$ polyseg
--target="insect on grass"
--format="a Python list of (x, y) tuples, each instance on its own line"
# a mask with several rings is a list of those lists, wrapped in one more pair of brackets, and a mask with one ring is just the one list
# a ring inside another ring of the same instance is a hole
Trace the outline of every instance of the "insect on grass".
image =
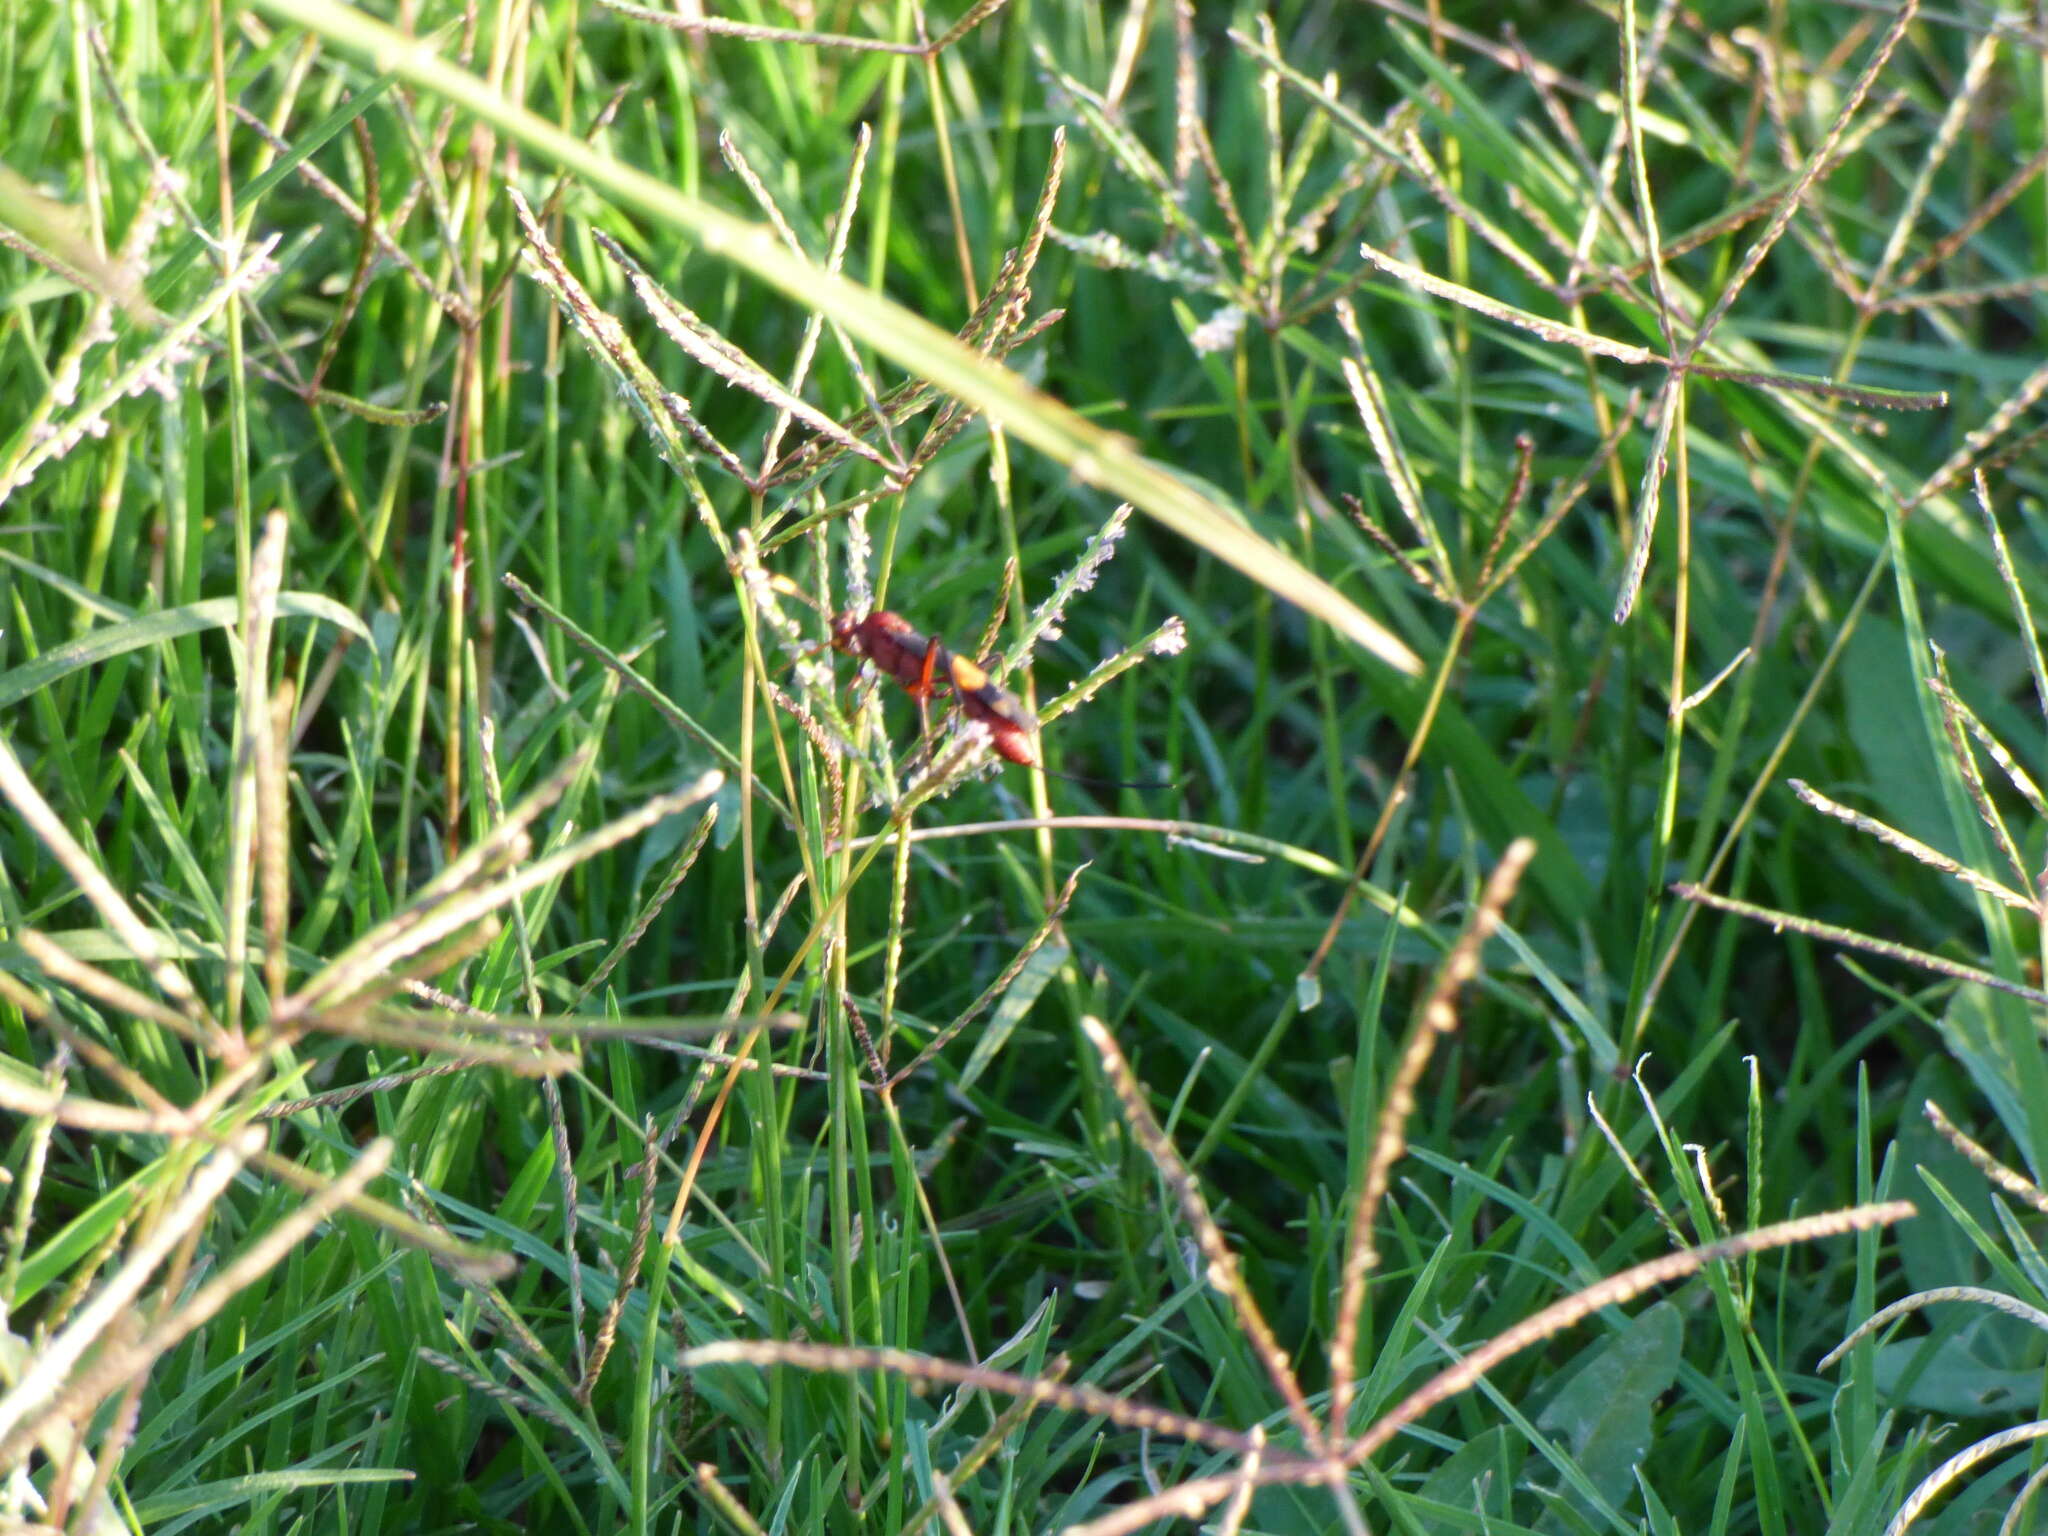
[(867, 661), (899, 684), (918, 703), (921, 714), (927, 713), (930, 699), (950, 693), (964, 716), (987, 729), (992, 750), (1006, 761), (1076, 782), (1105, 787), (1157, 788), (1157, 784), (1095, 779), (1062, 773), (1045, 767), (1039, 743), (1040, 722), (1017, 696), (997, 683), (983, 664), (949, 648), (937, 636), (928, 636), (896, 612), (880, 609), (863, 615), (850, 608), (833, 614), (785, 577), (773, 576), (767, 581), (776, 593), (797, 598), (827, 618), (828, 637), (818, 644)]
[(1037, 748), (1038, 721), (1016, 696), (996, 683), (979, 664), (949, 649), (935, 636), (925, 636), (895, 612), (879, 610), (862, 617), (848, 611), (832, 617), (830, 643), (833, 649), (868, 660), (897, 681), (923, 707), (937, 693), (950, 688), (966, 716), (987, 726), (993, 751), (1008, 761), (1026, 767), (1044, 767)]

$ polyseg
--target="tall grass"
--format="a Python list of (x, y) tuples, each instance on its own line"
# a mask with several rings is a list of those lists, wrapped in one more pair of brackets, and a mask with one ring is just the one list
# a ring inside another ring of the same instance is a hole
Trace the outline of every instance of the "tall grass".
[[(702, 8), (544, 0), (482, 8), (79, 1), (0, 11), (0, 584), (0, 1103), (9, 1113), (0, 1375), (6, 1518), (69, 1530), (947, 1530), (1860, 1531), (2034, 1519), (2048, 1276), (2038, 1251), (2048, 1080), (2039, 1031), (2047, 666), (2038, 647), (2044, 45), (2031, 20), (1903, 5), (1540, 9), (1030, 3)], [(934, 644), (849, 641), (881, 609)]]

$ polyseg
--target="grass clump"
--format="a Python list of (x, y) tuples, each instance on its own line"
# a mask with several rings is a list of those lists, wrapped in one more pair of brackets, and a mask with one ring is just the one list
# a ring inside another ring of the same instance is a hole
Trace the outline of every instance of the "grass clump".
[[(1523, 20), (1412, 7), (1089, 5), (408, 8), (260, 0), (248, 4), (21, 8), (0, 17), (0, 399), (0, 1084), (11, 1182), (0, 1262), (0, 1453), (8, 1518), (60, 1529), (1004, 1529), (1868, 1531), (2026, 1522), (2038, 1500), (2043, 1074), (2038, 469), (2042, 38), (2014, 19), (1901, 6), (1624, 4)], [(1924, 1338), (1872, 1334), (1941, 1298)]]

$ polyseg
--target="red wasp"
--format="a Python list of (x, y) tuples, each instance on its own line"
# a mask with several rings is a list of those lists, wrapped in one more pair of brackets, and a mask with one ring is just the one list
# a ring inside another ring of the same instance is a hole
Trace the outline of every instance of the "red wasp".
[[(1039, 722), (1018, 697), (997, 683), (980, 664), (951, 650), (935, 636), (926, 636), (898, 614), (882, 609), (863, 616), (849, 610), (828, 616), (830, 646), (839, 652), (865, 659), (899, 683), (924, 710), (932, 697), (950, 688), (967, 717), (987, 727), (993, 752), (1007, 761), (1075, 782), (1101, 787), (1158, 788), (1157, 784), (1084, 778), (1045, 768), (1038, 746)], [(794, 597), (825, 615), (825, 611), (797, 585), (778, 575), (769, 579), (775, 592)]]
[(950, 650), (936, 637), (924, 636), (898, 614), (883, 610), (860, 617), (847, 610), (831, 620), (831, 646), (840, 652), (867, 659), (903, 686), (922, 705), (938, 691), (950, 686), (968, 717), (982, 722), (989, 730), (992, 749), (1007, 761), (1026, 767), (1042, 767), (1035, 743), (1039, 723), (1015, 696), (995, 682), (979, 664)]

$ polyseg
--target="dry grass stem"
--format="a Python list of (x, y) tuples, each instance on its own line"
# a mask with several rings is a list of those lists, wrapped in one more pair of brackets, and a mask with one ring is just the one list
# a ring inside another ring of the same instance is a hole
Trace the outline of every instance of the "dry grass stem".
[(1987, 1180), (2042, 1215), (2048, 1215), (2048, 1193), (2027, 1177), (1994, 1157), (1989, 1151), (1954, 1125), (1931, 1098), (1923, 1105), (1923, 1112), (1939, 1134), (1974, 1165)]
[[(1972, 488), (2000, 578), (2019, 626), (2035, 691), (2035, 702), (2043, 719), (2048, 721), (2048, 658), (2044, 653), (2023, 583), (2019, 580), (2004, 533), (1996, 514), (1983, 467), (1973, 473)], [(2007, 754), (1976, 721), (1974, 714), (1966, 714), (1972, 729), (2014, 785), (2042, 817), (2048, 817), (2048, 804), (2029, 776), (2012, 764)], [(2027, 435), (2030, 440), (2048, 433), (2048, 424)]]
[(1131, 1400), (1100, 1389), (1016, 1374), (888, 1348), (826, 1345), (767, 1340), (731, 1340), (692, 1347), (681, 1354), (678, 1364), (689, 1371), (711, 1365), (735, 1364), (758, 1368), (782, 1365), (804, 1370), (842, 1374), (885, 1372), (925, 1386), (954, 1386), (995, 1393), (1037, 1406), (1047, 1406), (1104, 1419), (1125, 1429), (1143, 1430), (1245, 1455), (1253, 1448), (1253, 1436)]
[(264, 1139), (262, 1131), (247, 1128), (201, 1163), (174, 1204), (165, 1210), (83, 1308), (41, 1346), (24, 1372), (0, 1400), (0, 1467), (12, 1467), (27, 1449), (20, 1443), (25, 1425), (55, 1398), (80, 1360), (105, 1337), (117, 1318), (127, 1313), (156, 1269), (212, 1211), (214, 1205)]
[(1127, 1536), (1163, 1520), (1197, 1520), (1217, 1506), (1240, 1496), (1248, 1480), (1240, 1472), (1183, 1481), (1096, 1518), (1067, 1528), (1062, 1536)]
[(750, 1512), (719, 1480), (717, 1468), (712, 1463), (698, 1463), (692, 1469), (693, 1479), (701, 1497), (717, 1515), (723, 1518), (742, 1536), (767, 1536)]
[(1324, 1434), (1308, 1405), (1291, 1364), (1255, 1300), (1193, 1174), (1151, 1114), (1141, 1086), (1110, 1032), (1097, 1018), (1084, 1016), (1081, 1027), (1099, 1056), (1129, 1126), (1179, 1206), (1207, 1266), (1207, 1281), (1226, 1299), (1239, 1326), (1286, 1405), (1291, 1419), (1305, 1446), (1318, 1447)]
[(1915, 1293), (1888, 1305), (1872, 1315), (1818, 1362), (1818, 1369), (1827, 1370), (1837, 1363), (1859, 1342), (1882, 1331), (1894, 1321), (1939, 1303), (1964, 1302), (1986, 1306), (2014, 1318), (2043, 1333), (2048, 1333), (2048, 1313), (2007, 1294), (1982, 1287), (1965, 1285), (1942, 1287)]
[(2013, 1447), (2048, 1438), (2048, 1419), (2016, 1426), (1985, 1437), (1952, 1456), (1933, 1471), (1910, 1493), (1885, 1529), (1884, 1536), (1903, 1536), (1925, 1509), (1965, 1472), (1977, 1464)]
[(1465, 985), (1476, 975), (1485, 942), (1497, 927), (1537, 847), (1533, 840), (1521, 837), (1509, 845), (1488, 880), (1459, 939), (1445, 957), (1421, 1005), (1388, 1087), (1345, 1241), (1337, 1309), (1330, 1342), (1330, 1433), (1339, 1440), (1346, 1434), (1355, 1375), (1359, 1328), (1368, 1277), (1377, 1266), (1379, 1255), (1371, 1230), (1390, 1182), (1391, 1170), (1406, 1148), (1406, 1125), (1415, 1108), (1415, 1093), (1438, 1039), (1457, 1028), (1457, 1001)]
[[(396, 1145), (387, 1137), (374, 1138), (344, 1173), (322, 1187), (307, 1203), (291, 1210), (188, 1297), (170, 1306), (135, 1343), (113, 1348), (66, 1391), (53, 1411), (64, 1414), (84, 1424), (107, 1395), (141, 1378), (163, 1354), (218, 1315), (223, 1308), (278, 1263), (319, 1226), (353, 1203), (389, 1164)], [(7, 1458), (0, 1448), (0, 1464)]]
[(1917, 13), (1920, 0), (1903, 0), (1859, 75), (1843, 97), (1833, 122), (1777, 205), (1762, 232), (1749, 247), (1715, 303), (1693, 333), (1683, 357), (1689, 362), (1710, 338), (1777, 241), (1781, 238), (1810, 189), (1834, 164), (1853, 119)]
[(371, 936), (371, 941), (352, 948), (348, 966), (333, 965), (322, 971), (279, 1009), (281, 1017), (295, 1018), (310, 1010), (344, 1001), (401, 962), (467, 927), (528, 891), (545, 886), (579, 863), (633, 838), (660, 821), (708, 798), (724, 783), (723, 775), (714, 769), (679, 791), (653, 797), (637, 809), (493, 882), (475, 888), (450, 892), (445, 898), (416, 909), (412, 922), (387, 924)]
[(2039, 910), (2034, 898), (2013, 890), (1960, 863), (1953, 858), (1885, 824), (1834, 801), (1796, 778), (1787, 781), (1796, 796), (1812, 809), (1852, 827), (2014, 909), (2031, 912)]
[(1676, 882), (1669, 889), (1681, 899), (1771, 925), (1776, 931), (1790, 930), (1818, 940), (1895, 959), (1954, 980), (1975, 983), (2048, 1008), (2048, 992), (1923, 950), (1873, 938), (1856, 931), (1718, 895), (1689, 882)]
[(578, 989), (573, 1003), (578, 1007), (600, 987), (624, 958), (640, 941), (693, 868), (719, 818), (716, 801), (706, 807), (697, 825), (675, 856), (667, 875), (637, 914), (627, 930), (588, 979)]
[[(1904, 509), (1909, 512), (1946, 489), (1979, 459), (1988, 447), (2048, 390), (2048, 362), (2044, 362), (2026, 377), (2012, 395), (2000, 403), (1982, 424), (1965, 434), (1961, 443), (1903, 502)], [(1889, 485), (1881, 478), (1877, 483)]]
[(1688, 1250), (1659, 1257), (1606, 1278), (1547, 1307), (1490, 1340), (1405, 1399), (1344, 1448), (1343, 1459), (1349, 1465), (1364, 1460), (1434, 1406), (1468, 1389), (1503, 1360), (1576, 1324), (1596, 1312), (1722, 1260), (1894, 1223), (1918, 1214), (1910, 1202), (1896, 1201), (1855, 1207), (1779, 1223)]
[(587, 1407), (614, 1344), (625, 1305), (641, 1273), (652, 1223), (655, 1178), (661, 1145), (651, 1118), (643, 1125), (643, 1157), (637, 1172), (638, 1191), (634, 1222), (626, 1264), (617, 1278), (614, 1293), (599, 1323), (584, 1372), (574, 1391), (577, 1402)]
[(154, 930), (144, 923), (100, 868), (98, 861), (74, 838), (28, 776), (8, 741), (0, 736), (0, 794), (49, 851), (114, 935), (186, 1017), (212, 1035), (217, 1028), (186, 976), (172, 963), (171, 954)]
[(1059, 921), (1071, 903), (1082, 875), (1088, 867), (1084, 862), (1072, 871), (1029, 938), (1004, 968), (962, 1012), (933, 1036), (932, 1040), (906, 1064), (888, 1077), (886, 1085), (892, 1092), (933, 1059), (977, 1017), (1008, 989), (1032, 958), (1058, 930)]

